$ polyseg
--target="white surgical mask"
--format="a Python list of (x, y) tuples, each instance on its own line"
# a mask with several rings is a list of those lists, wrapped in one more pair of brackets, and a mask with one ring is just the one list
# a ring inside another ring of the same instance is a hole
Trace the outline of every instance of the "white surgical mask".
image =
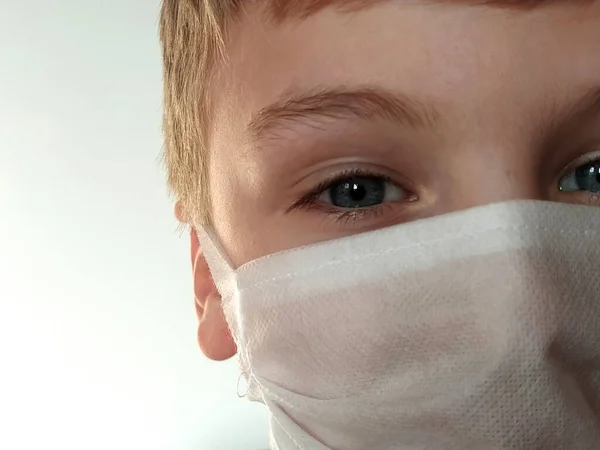
[(600, 208), (529, 201), (491, 205), (278, 253), (232, 269), (214, 239), (201, 232), (201, 242), (223, 300), (224, 310), (239, 351), (241, 370), (250, 386), (249, 397), (265, 404), (269, 410), (274, 450), (365, 450), (600, 449)]

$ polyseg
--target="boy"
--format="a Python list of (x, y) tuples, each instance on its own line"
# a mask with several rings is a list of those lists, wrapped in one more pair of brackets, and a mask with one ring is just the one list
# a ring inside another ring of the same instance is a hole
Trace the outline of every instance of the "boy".
[(270, 408), (273, 449), (600, 449), (600, 283), (600, 1), (504, 0), (491, 1), (379, 0), (163, 0), (161, 35), (164, 57), (166, 160), (170, 185), (177, 198), (176, 217), (190, 226), (199, 345), (209, 358), (223, 360), (238, 355), (251, 397)]

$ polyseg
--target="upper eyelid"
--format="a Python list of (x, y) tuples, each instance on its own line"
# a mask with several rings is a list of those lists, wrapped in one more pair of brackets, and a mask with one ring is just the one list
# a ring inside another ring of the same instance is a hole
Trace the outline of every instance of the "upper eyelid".
[(332, 185), (341, 181), (345, 179), (354, 178), (366, 177), (377, 178), (381, 178), (387, 181), (395, 184), (401, 187), (399, 183), (395, 182), (390, 176), (376, 171), (360, 169), (355, 169), (351, 170), (343, 171), (324, 180), (320, 184), (320, 186), (325, 188), (325, 190)]
[(583, 155), (570, 162), (563, 170), (562, 173), (561, 180), (565, 178), (569, 175), (580, 166), (583, 165), (595, 162), (600, 162), (600, 148), (596, 151), (591, 152)]

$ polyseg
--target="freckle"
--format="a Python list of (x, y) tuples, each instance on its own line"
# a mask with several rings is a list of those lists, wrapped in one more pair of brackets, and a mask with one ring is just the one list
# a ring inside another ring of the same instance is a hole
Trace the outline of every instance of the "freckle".
[(590, 204), (594, 204), (593, 205), (600, 203), (600, 196), (599, 194), (595, 194), (591, 196), (590, 200)]

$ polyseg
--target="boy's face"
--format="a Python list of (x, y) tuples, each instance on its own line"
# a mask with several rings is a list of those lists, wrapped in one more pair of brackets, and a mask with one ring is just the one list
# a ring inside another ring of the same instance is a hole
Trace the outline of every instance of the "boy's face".
[(339, 12), (329, 8), (306, 19), (275, 24), (253, 6), (247, 9), (229, 44), (230, 64), (221, 68), (213, 100), (216, 109), (211, 138), (210, 186), (215, 230), (234, 266), (277, 251), (494, 202), (515, 199), (538, 199), (600, 206), (600, 177), (593, 156), (600, 160), (600, 2), (565, 1), (529, 11), (420, 1), (387, 1), (357, 12)]

